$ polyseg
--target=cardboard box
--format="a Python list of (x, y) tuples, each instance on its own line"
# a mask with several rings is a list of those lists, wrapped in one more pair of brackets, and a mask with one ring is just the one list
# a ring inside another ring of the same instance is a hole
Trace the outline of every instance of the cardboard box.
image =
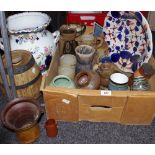
[[(43, 93), (47, 118), (53, 118), (57, 120), (64, 121), (69, 121), (73, 122), (85, 120), (95, 122), (116, 122), (124, 124), (135, 124), (142, 125), (151, 124), (153, 118), (155, 113), (155, 75), (151, 77), (149, 81), (151, 85), (152, 91), (112, 91), (92, 90), (72, 89), (60, 88), (56, 88), (49, 86), (49, 84), (53, 78), (57, 75), (59, 63), (59, 59), (62, 53), (61, 41), (60, 46), (57, 50), (54, 55), (48, 71), (47, 75), (43, 77), (41, 86), (41, 90)], [(155, 61), (153, 57), (152, 57), (149, 62), (155, 69)], [(88, 34), (92, 27), (88, 27), (86, 34)]]

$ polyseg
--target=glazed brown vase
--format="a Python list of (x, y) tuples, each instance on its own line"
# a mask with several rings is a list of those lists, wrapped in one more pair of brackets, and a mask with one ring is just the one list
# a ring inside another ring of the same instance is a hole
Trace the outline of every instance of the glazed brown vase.
[(37, 122), (40, 116), (41, 112), (40, 106), (39, 105), (36, 100), (32, 99), (34, 98), (23, 97), (21, 98), (17, 98), (9, 102), (2, 111), (1, 114), (1, 120), (4, 126), (9, 129), (15, 131), (16, 135), (16, 138), (19, 143), (31, 143), (35, 141), (39, 136), (40, 135), (40, 131), (39, 127), (38, 122)]
[(56, 137), (58, 133), (58, 130), (56, 122), (54, 119), (48, 119), (45, 124), (45, 126), (46, 132), (48, 137)]
[(77, 33), (75, 29), (70, 28), (66, 27), (67, 28), (61, 28), (60, 30), (61, 38), (63, 42), (63, 46), (62, 44), (63, 50), (63, 54), (71, 54), (75, 55), (75, 49), (78, 45), (78, 43), (75, 39), (76, 37), (76, 33)]
[(75, 81), (77, 88), (83, 89), (87, 89), (94, 90), (92, 89), (96, 90), (99, 89), (100, 85), (100, 77), (96, 72), (92, 71), (82, 71), (78, 73), (75, 78)]

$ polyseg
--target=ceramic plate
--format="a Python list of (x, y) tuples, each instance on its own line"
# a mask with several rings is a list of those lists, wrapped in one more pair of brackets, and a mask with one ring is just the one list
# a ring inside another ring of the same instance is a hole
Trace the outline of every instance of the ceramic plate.
[(152, 34), (148, 23), (144, 16), (139, 12), (135, 12), (123, 11), (122, 12), (116, 11), (111, 11), (110, 13), (109, 11), (105, 19), (103, 28), (103, 32), (105, 36), (105, 40), (109, 46), (108, 51), (112, 61), (113, 62), (123, 71), (127, 72), (131, 72), (131, 73), (135, 71), (142, 66), (143, 63), (147, 63), (150, 58), (152, 54), (153, 45), (152, 42)]

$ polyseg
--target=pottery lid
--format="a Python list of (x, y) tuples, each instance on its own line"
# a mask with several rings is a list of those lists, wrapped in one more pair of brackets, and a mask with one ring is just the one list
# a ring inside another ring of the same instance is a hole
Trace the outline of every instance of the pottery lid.
[(13, 15), (9, 16), (7, 19), (7, 21), (8, 31), (13, 34), (24, 33), (33, 32), (37, 32), (47, 27), (49, 24), (51, 20), (51, 19), (47, 14), (39, 12), (23, 12), (25, 13), (20, 13)]

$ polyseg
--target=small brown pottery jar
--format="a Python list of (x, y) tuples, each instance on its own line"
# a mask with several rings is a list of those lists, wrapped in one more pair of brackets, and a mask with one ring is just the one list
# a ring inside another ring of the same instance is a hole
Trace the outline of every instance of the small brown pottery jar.
[(99, 89), (100, 85), (100, 77), (96, 72), (92, 71), (82, 71), (78, 73), (75, 78), (75, 82), (78, 88), (83, 89), (93, 89), (91, 90), (95, 89)]
[(56, 137), (58, 133), (58, 130), (56, 122), (54, 119), (48, 119), (45, 124), (45, 126), (46, 132), (48, 137)]
[(100, 63), (98, 66), (96, 63), (96, 67), (94, 64), (94, 71), (95, 71), (100, 75), (101, 81), (101, 85), (105, 87), (108, 87), (109, 83), (109, 79), (111, 74), (114, 73), (114, 64), (113, 64), (109, 62), (104, 62), (106, 63)]

